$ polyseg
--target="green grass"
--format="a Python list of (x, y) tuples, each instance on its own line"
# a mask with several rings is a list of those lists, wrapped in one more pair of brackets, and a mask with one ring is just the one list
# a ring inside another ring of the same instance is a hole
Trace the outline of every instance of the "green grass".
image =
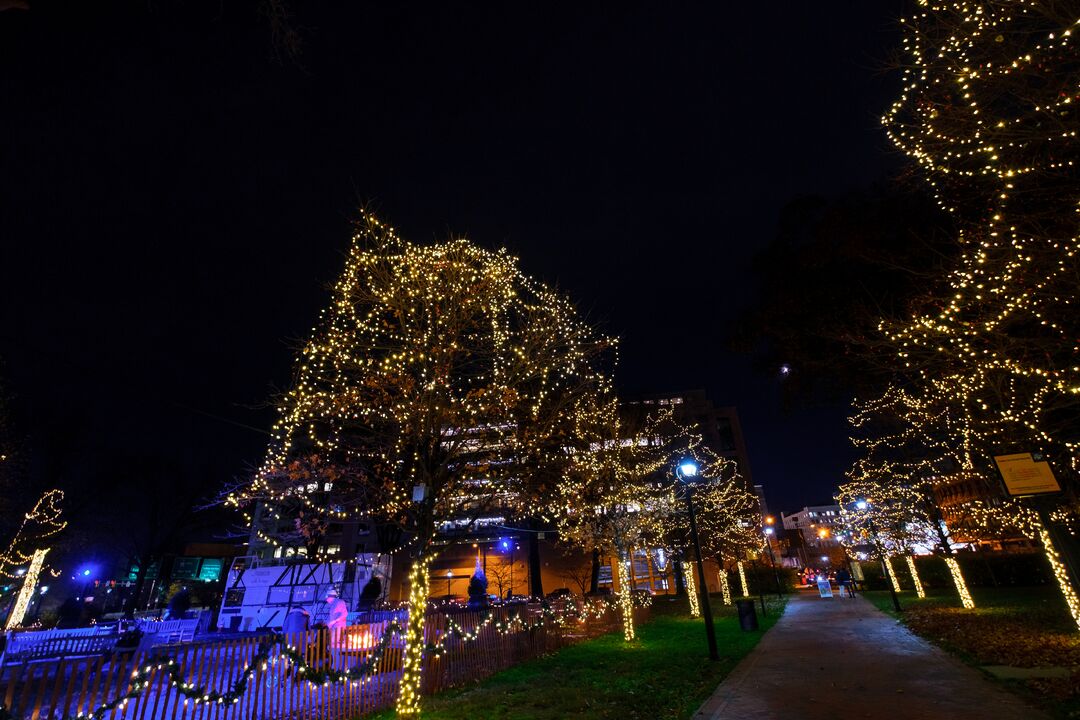
[[(974, 666), (1001, 665), (1020, 667), (1080, 667), (1080, 635), (1056, 586), (1010, 588), (973, 588), (972, 593), (976, 608), (963, 610), (952, 588), (929, 591), (926, 599), (917, 599), (913, 593), (900, 593), (902, 611), (897, 617), (887, 591), (865, 592), (864, 596), (882, 611), (898, 618), (915, 633), (936, 644)], [(1070, 678), (1017, 681), (998, 681), (1004, 687), (1035, 700), (1058, 718), (1080, 718), (1080, 673), (1074, 673)]]
[[(637, 627), (638, 639), (628, 645), (618, 633), (567, 647), (550, 656), (516, 666), (469, 687), (448, 691), (424, 700), (423, 718), (433, 720), (559, 720), (572, 717), (666, 719), (689, 718), (720, 682), (756, 644), (782, 613), (782, 604), (770, 600), (770, 617), (762, 618), (758, 604), (760, 631), (741, 632), (733, 608), (723, 607), (717, 598), (714, 610), (716, 631), (721, 661), (709, 663), (702, 619), (692, 619), (659, 601), (655, 605), (652, 621)], [(394, 717), (391, 711), (374, 716), (381, 720)]]

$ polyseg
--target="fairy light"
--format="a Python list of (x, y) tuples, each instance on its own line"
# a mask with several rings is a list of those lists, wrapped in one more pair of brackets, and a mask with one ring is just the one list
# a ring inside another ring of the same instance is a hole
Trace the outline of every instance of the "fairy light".
[(1058, 456), (1075, 458), (1080, 447), (1068, 422), (1059, 421), (1080, 399), (1079, 333), (1076, 323), (1076, 284), (1080, 246), (1077, 180), (1078, 134), (1076, 104), (1080, 97), (1077, 42), (1075, 9), (1027, 0), (1002, 3), (936, 0), (903, 20), (905, 59), (901, 93), (882, 120), (891, 141), (918, 164), (940, 207), (953, 216), (958, 232), (958, 252), (938, 286), (910, 317), (878, 326), (918, 394), (945, 400), (966, 425), (950, 439), (988, 458), (996, 444), (1020, 442)]
[(902, 592), (894, 566), (892, 562), (892, 556), (886, 554), (884, 557), (885, 564), (886, 563), (892, 586), (895, 592), (899, 593)]
[(920, 579), (915, 560), (914, 555), (907, 555), (906, 559), (910, 574), (914, 583), (916, 594), (918, 598), (923, 599), (927, 596)]
[(701, 614), (699, 600), (696, 585), (696, 580), (691, 563), (684, 561), (682, 563), (682, 570), (686, 583), (687, 591), (689, 596), (690, 612), (692, 617), (699, 617)]
[(743, 597), (749, 597), (750, 595), (743, 561), (739, 560), (737, 563), (738, 572), (740, 580), (741, 588)]
[(966, 609), (972, 609), (976, 606), (968, 589), (959, 564), (956, 558), (952, 557), (946, 557), (945, 561), (950, 571), (955, 586), (959, 595), (962, 606)]
[(627, 560), (618, 562), (620, 587), (619, 600), (623, 622), (624, 638), (627, 642), (634, 640), (636, 636), (634, 624), (632, 590), (630, 584), (631, 562)]
[[(604, 368), (617, 343), (593, 330), (567, 297), (521, 272), (518, 259), (505, 250), (488, 251), (463, 238), (425, 246), (408, 242), (370, 213), (362, 212), (341, 276), (296, 362), (294, 384), (282, 399), (265, 461), (249, 485), (227, 496), (226, 504), (243, 511), (259, 541), (271, 547), (315, 547), (308, 561), (338, 560), (321, 549), (332, 525), (345, 521), (393, 523), (406, 529), (416, 573), (437, 555), (436, 532), (447, 521), (488, 512), (509, 518), (537, 517), (549, 520), (563, 510), (553, 479), (564, 474), (569, 449), (587, 447), (592, 438), (576, 434), (580, 415), (613, 392)], [(421, 573), (413, 578), (398, 715), (419, 713), (425, 592), (429, 579)]]
[(20, 626), (23, 621), (36, 588), (39, 577), (48, 548), (36, 550), (33, 554), (29, 567), (25, 574), (23, 585), (19, 592), (6, 624), (6, 630), (10, 631)]
[[(424, 550), (440, 521), (479, 504), (515, 517), (552, 515), (550, 488), (540, 479), (542, 467), (562, 467), (566, 446), (579, 440), (565, 435), (584, 401), (610, 391), (610, 381), (599, 368), (601, 357), (615, 347), (615, 340), (598, 335), (580, 316), (568, 298), (520, 272), (517, 259), (504, 250), (490, 252), (462, 239), (426, 246), (408, 243), (370, 213), (362, 213), (341, 277), (297, 361), (295, 384), (283, 399), (266, 460), (250, 485), (227, 496), (226, 504), (240, 509), (253, 521), (255, 535), (268, 546), (318, 545), (330, 524), (345, 520), (398, 519), (411, 512), (413, 487), (426, 485), (425, 503), (438, 513), (416, 529), (418, 549)], [(424, 447), (439, 447), (438, 453), (420, 452)], [(260, 522), (249, 509), (258, 505)], [(311, 560), (335, 559), (318, 553)]]
[(33, 550), (28, 551), (23, 548), (27, 543), (40, 541), (52, 537), (66, 528), (68, 522), (61, 520), (62, 513), (60, 505), (64, 498), (64, 491), (57, 489), (52, 489), (44, 492), (29, 512), (25, 514), (21, 525), (9, 544), (7, 550), (0, 554), (0, 575), (11, 578), (18, 577), (12, 573), (15, 568), (30, 562), (37, 552)]
[(1052, 568), (1057, 582), (1075, 623), (1080, 629), (1080, 599), (1069, 580), (1067, 570), (1051, 540), (1049, 533), (1045, 527), (1039, 526), (1039, 538)]
[(430, 558), (421, 558), (414, 562), (409, 575), (410, 590), (409, 597), (409, 611), (405, 634), (405, 646), (399, 690), (395, 708), (398, 716), (418, 716), (420, 712), (420, 685), (424, 651), (423, 640), (424, 627), (430, 580), (428, 570)]
[(718, 574), (722, 595), (724, 605), (732, 605), (732, 599), (729, 582), (726, 571), (721, 562), (721, 566)]
[[(760, 516), (757, 496), (750, 492), (735, 463), (709, 449), (699, 432), (675, 423), (670, 406), (643, 413), (620, 405), (614, 396), (578, 416), (583, 428), (578, 433), (598, 438), (588, 448), (574, 453), (559, 490), (564, 508), (558, 516), (560, 536), (581, 546), (621, 560), (630, 556), (631, 548), (660, 548), (684, 550), (690, 545), (690, 530), (683, 485), (675, 482), (674, 459), (695, 461), (698, 468), (694, 499), (703, 554), (716, 557), (722, 548), (738, 547), (742, 537), (757, 539), (758, 532), (751, 518)], [(688, 568), (684, 573), (688, 586), (693, 586), (693, 574)], [(696, 609), (697, 598), (691, 590), (691, 602)]]

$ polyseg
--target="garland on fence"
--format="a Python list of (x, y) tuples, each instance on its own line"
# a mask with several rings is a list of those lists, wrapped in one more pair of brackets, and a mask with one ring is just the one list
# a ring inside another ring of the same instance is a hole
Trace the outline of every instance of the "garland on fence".
[(532, 622), (526, 622), (520, 612), (513, 613), (504, 621), (496, 621), (494, 611), (489, 611), (488, 615), (472, 630), (468, 631), (451, 618), (447, 617), (447, 628), (444, 634), (436, 641), (427, 645), (426, 649), (434, 653), (435, 657), (441, 657), (445, 650), (445, 641), (452, 637), (467, 642), (477, 640), (483, 628), (493, 623), (498, 634), (508, 634), (519, 629), (531, 633), (553, 621), (558, 625), (565, 625), (567, 616), (560, 617), (548, 606), (542, 608), (540, 618)]
[[(169, 683), (182, 695), (196, 704), (209, 704), (230, 705), (238, 702), (246, 691), (251, 678), (256, 672), (265, 671), (268, 665), (280, 659), (292, 664), (296, 676), (314, 685), (327, 685), (334, 683), (355, 682), (371, 674), (379, 662), (393, 635), (403, 633), (403, 628), (393, 620), (385, 629), (382, 636), (365, 662), (344, 672), (321, 666), (322, 662), (308, 663), (302, 651), (293, 646), (285, 644), (285, 636), (279, 634), (267, 636), (258, 646), (258, 651), (229, 690), (222, 692), (182, 681), (184, 669), (171, 658), (152, 658), (131, 674), (131, 687), (127, 692), (87, 713), (80, 712), (75, 716), (69, 716), (63, 720), (99, 720), (104, 714), (117, 708), (123, 709), (129, 701), (139, 696), (151, 685), (153, 673), (162, 670), (167, 671)], [(16, 720), (9, 709), (0, 704), (0, 720)], [(280, 646), (275, 656), (274, 646)]]
[[(292, 664), (295, 676), (311, 684), (324, 686), (362, 680), (374, 672), (394, 634), (404, 634), (404, 629), (396, 620), (389, 623), (366, 661), (346, 671), (334, 670), (318, 659), (315, 664), (308, 663), (302, 650), (285, 643), (285, 635), (269, 635), (259, 644), (257, 653), (229, 690), (222, 692), (183, 681), (184, 669), (172, 659), (163, 657), (152, 658), (132, 673), (130, 687), (127, 692), (87, 713), (79, 712), (62, 720), (99, 720), (106, 713), (118, 708), (123, 709), (129, 701), (138, 697), (151, 686), (154, 672), (166, 670), (170, 684), (182, 695), (196, 704), (229, 705), (237, 703), (247, 690), (251, 677), (279, 659)], [(493, 623), (497, 632), (507, 634), (519, 630), (531, 633), (547, 624), (565, 625), (572, 620), (584, 621), (591, 617), (598, 618), (610, 610), (610, 603), (585, 604), (580, 611), (573, 605), (561, 616), (547, 606), (543, 606), (539, 619), (527, 622), (520, 611), (513, 613), (505, 620), (496, 621), (494, 610), (470, 632), (449, 617), (447, 630), (436, 642), (428, 643), (424, 649), (439, 657), (444, 653), (446, 640), (451, 636), (467, 642), (477, 640), (481, 629)], [(0, 720), (16, 720), (8, 708), (0, 704)]]

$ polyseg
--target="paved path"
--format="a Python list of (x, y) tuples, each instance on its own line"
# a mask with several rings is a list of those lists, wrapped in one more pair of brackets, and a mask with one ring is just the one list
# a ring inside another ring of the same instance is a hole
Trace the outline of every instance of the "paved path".
[(887, 717), (891, 720), (1044, 720), (1048, 717), (990, 682), (979, 671), (963, 664), (915, 635), (863, 599), (824, 598), (804, 593), (792, 597), (783, 618), (767, 633), (755, 649), (728, 676), (694, 716), (694, 720), (772, 720), (785, 717), (801, 720), (850, 720)]

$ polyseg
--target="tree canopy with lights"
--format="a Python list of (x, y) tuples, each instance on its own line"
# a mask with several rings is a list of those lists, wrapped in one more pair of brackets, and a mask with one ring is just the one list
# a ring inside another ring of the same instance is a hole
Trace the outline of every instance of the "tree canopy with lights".
[(417, 713), (423, 628), (434, 536), (442, 523), (453, 520), (469, 523), (482, 516), (517, 517), (551, 516), (557, 483), (573, 449), (588, 443), (576, 435), (578, 411), (609, 390), (602, 362), (614, 342), (594, 332), (566, 297), (524, 274), (507, 251), (489, 251), (463, 239), (425, 246), (410, 243), (369, 213), (363, 213), (343, 273), (299, 358), (292, 387), (282, 399), (267, 460), (248, 488), (234, 494), (228, 502), (246, 509), (264, 543), (281, 545), (280, 532), (298, 534), (300, 543), (318, 553), (327, 523), (351, 519), (399, 528), (413, 558), (404, 671), (398, 705), (399, 714)]
[(1080, 323), (1076, 303), (1080, 265), (1080, 180), (1074, 166), (1078, 149), (1076, 103), (1080, 96), (1080, 58), (1073, 32), (1079, 18), (1064, 3), (1021, 2), (922, 2), (919, 11), (903, 20), (906, 59), (902, 94), (883, 119), (891, 140), (919, 164), (939, 204), (956, 219), (961, 253), (938, 286), (917, 301), (913, 316), (881, 325), (900, 357), (903, 372), (924, 390), (945, 392), (961, 408), (970, 432), (970, 445), (983, 463), (1001, 447), (1041, 450), (1056, 459), (1063, 471), (1074, 468), (1080, 443)]

